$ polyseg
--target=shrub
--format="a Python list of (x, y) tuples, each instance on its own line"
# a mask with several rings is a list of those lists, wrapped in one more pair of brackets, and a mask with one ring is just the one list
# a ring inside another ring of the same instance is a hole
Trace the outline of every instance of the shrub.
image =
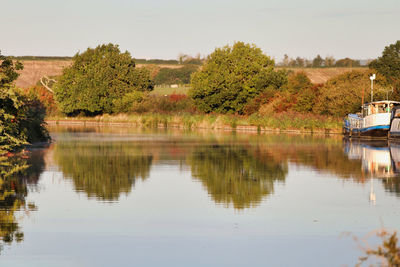
[(196, 109), (193, 103), (192, 99), (189, 98), (185, 95), (174, 94), (167, 96), (149, 95), (145, 95), (141, 101), (134, 102), (129, 111), (136, 113), (160, 113), (164, 114), (177, 113), (195, 113)]
[(54, 98), (54, 94), (50, 92), (45, 88), (42, 86), (37, 86), (39, 85), (32, 87), (27, 90), (25, 90), (25, 94), (26, 94), (31, 98), (35, 98), (40, 101), (40, 102), (44, 107), (46, 111), (46, 115), (56, 115), (60, 113), (60, 112)]
[(123, 113), (128, 112), (132, 110), (134, 106), (142, 102), (145, 97), (144, 93), (139, 91), (135, 91), (130, 93), (125, 94), (122, 98), (118, 99), (115, 99), (113, 102), (114, 108), (114, 112), (119, 113)]
[(292, 93), (296, 93), (301, 92), (301, 91), (311, 87), (313, 85), (311, 81), (306, 74), (306, 73), (301, 71), (288, 76), (288, 81), (287, 86), (288, 90)]
[[(354, 71), (345, 73), (328, 80), (326, 84), (320, 88), (320, 93), (317, 99), (313, 112), (320, 114), (338, 116), (344, 116), (349, 113), (354, 113), (359, 112), (362, 101), (363, 89), (364, 91), (364, 102), (367, 102), (370, 98), (369, 90), (370, 86), (370, 81), (369, 77), (372, 71), (367, 70), (365, 71)], [(387, 86), (386, 79), (381, 75), (377, 75), (374, 86), (374, 100), (384, 99), (386, 97), (385, 90)]]
[(296, 99), (297, 98), (294, 110), (298, 112), (312, 112), (316, 104), (316, 99), (317, 101), (320, 92), (320, 88), (324, 85), (320, 84), (317, 84), (319, 85), (311, 85), (313, 86), (303, 88), (297, 95)]

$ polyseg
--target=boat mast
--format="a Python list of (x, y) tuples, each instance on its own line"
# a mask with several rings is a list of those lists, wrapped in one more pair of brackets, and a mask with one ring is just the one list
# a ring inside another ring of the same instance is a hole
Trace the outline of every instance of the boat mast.
[(374, 74), (373, 73), (370, 77), (371, 83), (371, 102), (373, 102), (373, 82), (375, 78), (376, 80), (376, 75)]

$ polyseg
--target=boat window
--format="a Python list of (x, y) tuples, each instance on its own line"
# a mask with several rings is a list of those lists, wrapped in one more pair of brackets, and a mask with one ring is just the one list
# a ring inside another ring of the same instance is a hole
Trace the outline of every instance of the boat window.
[(396, 106), (392, 103), (374, 103), (376, 104), (372, 104), (363, 107), (362, 113), (364, 117), (372, 114), (385, 113), (391, 113), (392, 109)]

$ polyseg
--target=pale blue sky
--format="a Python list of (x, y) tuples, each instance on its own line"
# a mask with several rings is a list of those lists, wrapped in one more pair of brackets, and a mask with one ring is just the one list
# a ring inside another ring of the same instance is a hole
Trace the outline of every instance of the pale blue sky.
[(158, 0), (68, 0), (0, 0), (0, 49), (4, 55), (70, 55), (102, 43), (110, 42), (119, 44), (122, 50), (128, 50), (134, 57), (174, 59), (180, 53), (208, 55), (216, 48), (238, 41), (254, 43), (270, 56), (281, 59), (284, 53), (294, 56), (313, 58), (318, 52), (321, 56), (332, 55), (336, 58), (350, 57), (361, 59), (378, 57), (385, 46), (400, 39), (400, 0), (301, 0), (249, 0), (245, 1), (233, 0), (172, 0), (168, 1)]

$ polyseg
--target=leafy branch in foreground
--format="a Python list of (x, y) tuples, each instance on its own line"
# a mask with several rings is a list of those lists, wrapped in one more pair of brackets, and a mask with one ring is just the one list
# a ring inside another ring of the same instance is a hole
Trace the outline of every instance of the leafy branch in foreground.
[(50, 138), (44, 126), (44, 122), (45, 110), (39, 100), (34, 97), (30, 97), (26, 95), (20, 90), (14, 86), (13, 82), (17, 79), (19, 74), (15, 71), (23, 69), (23, 67), (20, 63), (14, 62), (10, 59), (0, 54), (0, 134), (0, 155), (16, 150), (27, 144), (39, 141), (46, 141)]
[(398, 238), (396, 230), (392, 233), (384, 229), (382, 229), (376, 232), (376, 236), (380, 238), (382, 242), (381, 244), (374, 248), (366, 247), (361, 247), (365, 254), (365, 255), (359, 258), (359, 263), (355, 266), (360, 266), (369, 260), (373, 259), (377, 259), (381, 262), (379, 266), (396, 267), (400, 266), (400, 247), (398, 243)]

